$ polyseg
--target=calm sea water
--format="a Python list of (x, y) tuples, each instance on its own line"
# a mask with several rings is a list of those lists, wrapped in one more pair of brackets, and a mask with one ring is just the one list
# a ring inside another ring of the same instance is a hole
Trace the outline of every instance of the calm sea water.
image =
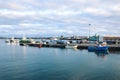
[(86, 50), (79, 50), (69, 49), (51, 48), (43, 48), (29, 47), (21, 46), (13, 44), (5, 44), (5, 42), (4, 40), (0, 40), (0, 80), (120, 80), (120, 52), (111, 52), (107, 54), (105, 52), (104, 54), (100, 53), (89, 52)]

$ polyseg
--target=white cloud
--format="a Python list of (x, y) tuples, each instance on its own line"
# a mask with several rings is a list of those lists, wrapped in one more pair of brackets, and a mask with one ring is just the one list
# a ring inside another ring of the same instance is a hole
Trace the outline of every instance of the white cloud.
[(84, 12), (89, 13), (93, 15), (101, 16), (105, 17), (104, 16), (108, 17), (111, 16), (111, 13), (108, 11), (104, 9), (91, 8), (89, 7), (90, 8), (86, 8), (84, 11)]
[[(46, 0), (48, 1), (42, 0), (9, 0), (3, 1), (5, 0), (0, 0), (0, 31), (2, 31), (6, 33), (6, 34), (10, 33), (11, 34), (15, 34), (19, 35), (23, 33), (30, 35), (40, 33), (46, 35), (59, 35), (63, 34), (70, 35), (88, 35), (88, 31), (89, 27), (88, 24), (93, 24), (90, 26), (98, 25), (94, 27), (96, 27), (96, 30), (92, 30), (92, 33), (90, 34), (98, 33), (103, 35), (110, 34), (116, 34), (116, 35), (120, 34), (119, 29), (120, 25), (119, 20), (120, 22), (119, 16), (120, 18), (120, 1), (118, 0), (105, 0), (107, 1), (99, 0), (59, 0)], [(116, 26), (116, 30), (115, 28)]]
[(49, 10), (37, 11), (31, 10), (33, 11), (21, 11), (9, 10), (3, 9), (5, 10), (0, 10), (0, 12), (1, 16), (0, 14), (1, 17), (14, 18), (19, 18), (17, 19), (21, 18), (25, 18), (28, 17), (28, 18), (32, 17), (32, 18), (36, 17), (49, 16), (53, 15), (56, 16), (70, 16), (74, 15), (81, 14), (81, 12), (75, 12), (71, 10), (70, 12), (70, 10), (66, 11), (61, 11), (53, 10)]

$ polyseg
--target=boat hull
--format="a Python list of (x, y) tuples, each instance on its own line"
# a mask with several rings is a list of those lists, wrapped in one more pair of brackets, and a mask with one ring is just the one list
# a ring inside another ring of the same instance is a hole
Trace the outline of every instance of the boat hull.
[(77, 48), (77, 45), (71, 46), (72, 45), (68, 45), (64, 47), (69, 49), (73, 48)]
[(107, 51), (108, 50), (108, 46), (88, 46), (88, 50), (91, 51)]

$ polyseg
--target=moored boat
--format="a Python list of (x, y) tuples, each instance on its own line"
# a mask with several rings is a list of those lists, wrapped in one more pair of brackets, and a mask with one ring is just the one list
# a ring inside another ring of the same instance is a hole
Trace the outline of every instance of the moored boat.
[(91, 51), (107, 51), (108, 50), (108, 46), (88, 46), (88, 50)]
[(10, 43), (15, 43), (15, 40), (13, 36), (10, 40)]
[(70, 49), (73, 48), (77, 48), (79, 46), (77, 45), (67, 45), (64, 47)]
[(93, 46), (88, 46), (88, 51), (107, 51), (108, 49), (108, 45), (107, 47), (106, 43), (102, 43), (101, 45)]
[(7, 43), (10, 43), (10, 40), (8, 39), (7, 38), (5, 42)]
[(25, 43), (20, 43), (20, 46), (27, 46), (27, 44)]
[(38, 48), (41, 48), (42, 46), (42, 44), (38, 44)]

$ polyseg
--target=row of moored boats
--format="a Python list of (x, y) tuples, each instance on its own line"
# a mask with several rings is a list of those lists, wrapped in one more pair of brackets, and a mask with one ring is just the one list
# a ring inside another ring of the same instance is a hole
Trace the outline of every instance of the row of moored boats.
[[(98, 44), (95, 46), (90, 46), (92, 45), (88, 46), (88, 51), (107, 51), (108, 50), (108, 46), (107, 46), (106, 42), (102, 42), (104, 43)], [(19, 39), (14, 39), (13, 37), (10, 39), (6, 39), (6, 43), (18, 43), (24, 46), (26, 46), (26, 43), (23, 42), (30, 42), (24, 38), (20, 41)], [(79, 46), (77, 45), (73, 44), (75, 45), (71, 44), (66, 44), (65, 48), (77, 48)], [(36, 46), (40, 48), (42, 47), (42, 44), (38, 43)], [(32, 40), (30, 40), (31, 44), (35, 44), (36, 43)]]

